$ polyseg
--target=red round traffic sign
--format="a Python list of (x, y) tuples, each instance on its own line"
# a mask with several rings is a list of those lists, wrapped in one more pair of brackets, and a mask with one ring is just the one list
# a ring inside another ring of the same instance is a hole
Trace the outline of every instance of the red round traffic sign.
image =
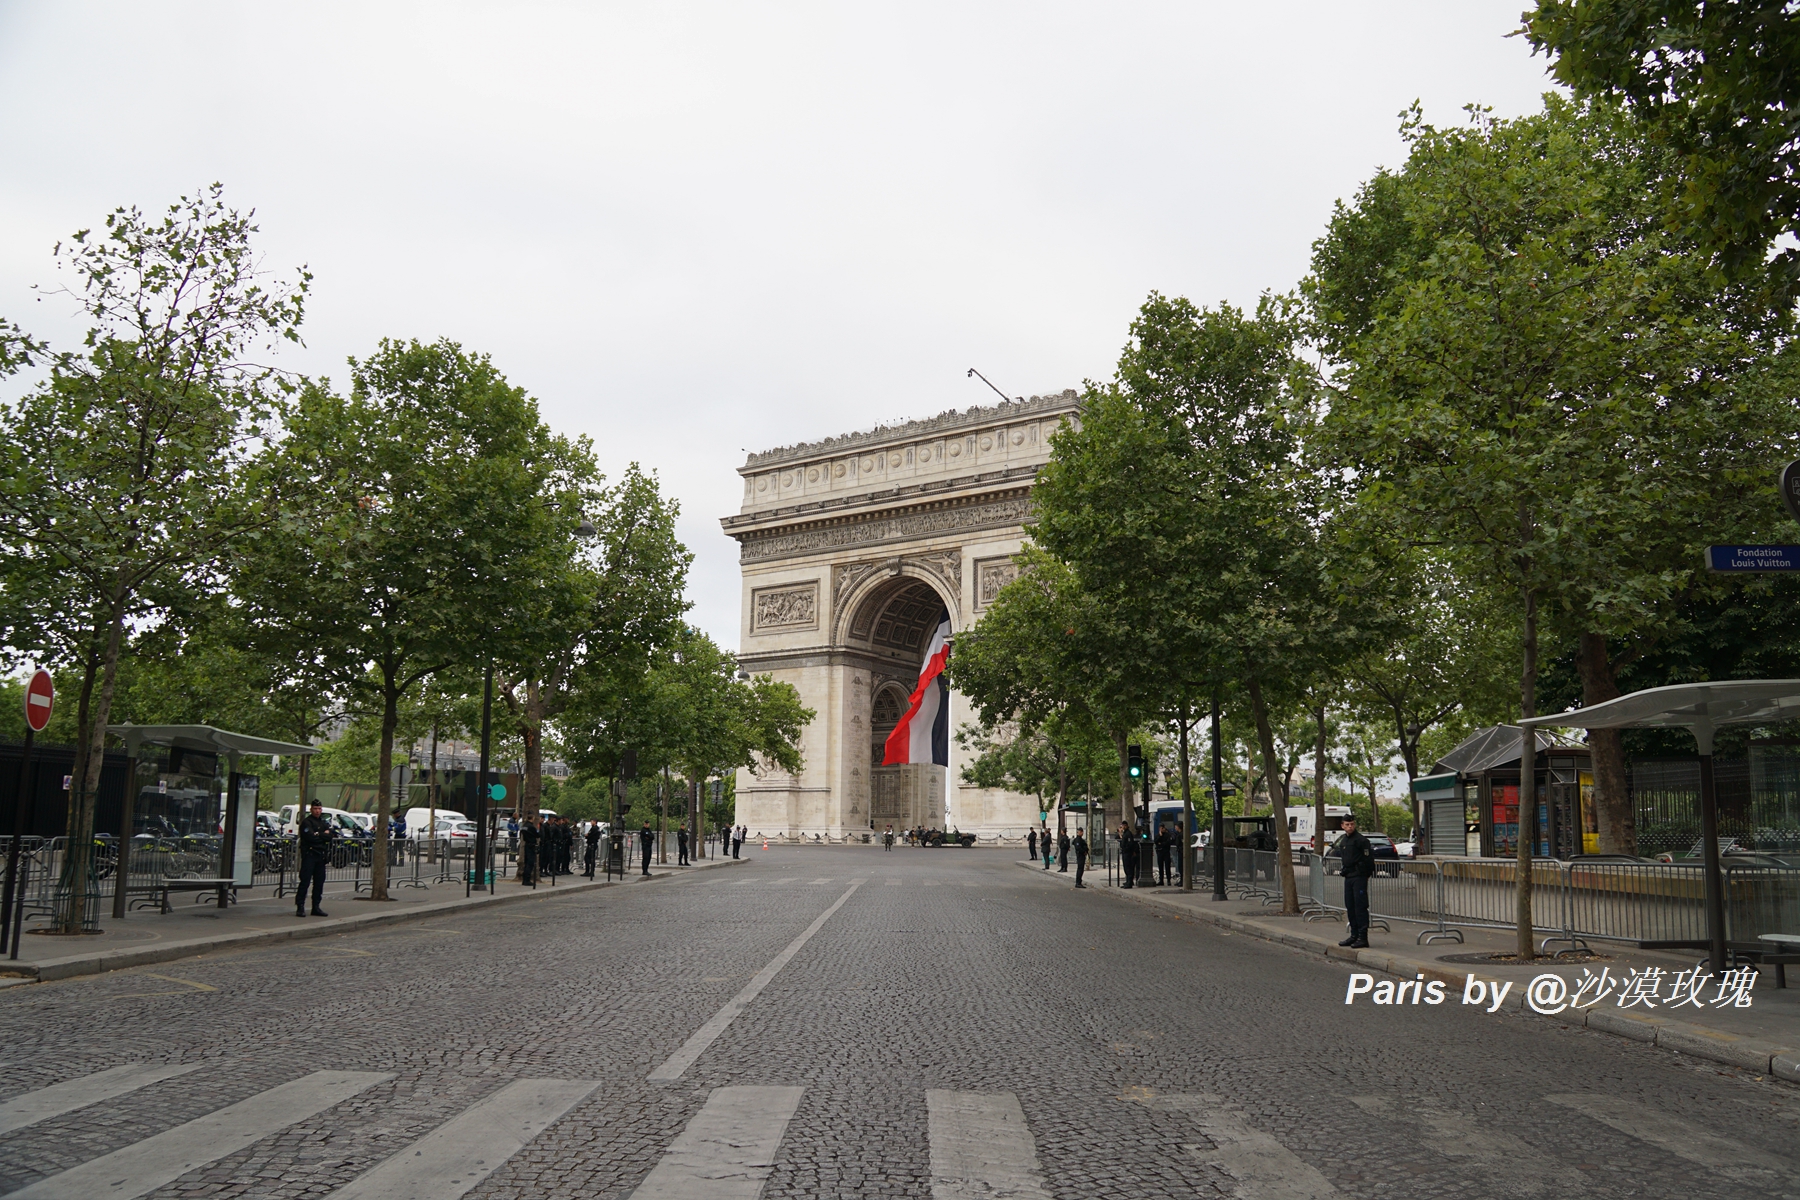
[(54, 703), (54, 690), (52, 678), (47, 670), (39, 669), (32, 677), (26, 688), (24, 698), (25, 718), (30, 728), (35, 732), (41, 732), (49, 723)]

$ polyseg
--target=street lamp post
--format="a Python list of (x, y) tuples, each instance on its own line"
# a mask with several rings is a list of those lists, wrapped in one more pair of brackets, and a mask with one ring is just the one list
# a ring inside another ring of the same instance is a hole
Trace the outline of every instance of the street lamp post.
[(1222, 788), (1222, 753), (1219, 703), (1216, 694), (1212, 701), (1210, 717), (1211, 752), (1211, 784), (1213, 807), (1213, 854), (1214, 902), (1227, 900), (1224, 877), (1224, 864)]
[(478, 780), (475, 799), (476, 831), (474, 842), (474, 861), (465, 890), (466, 897), (471, 891), (488, 891), (486, 868), (488, 792), (488, 776), (490, 759), (491, 713), (494, 667), (490, 657), (485, 670)]

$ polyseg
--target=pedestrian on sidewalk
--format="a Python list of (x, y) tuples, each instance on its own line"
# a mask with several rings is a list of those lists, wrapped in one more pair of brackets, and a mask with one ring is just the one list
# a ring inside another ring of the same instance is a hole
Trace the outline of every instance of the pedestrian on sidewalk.
[(1130, 889), (1134, 887), (1139, 864), (1138, 841), (1128, 824), (1122, 822), (1119, 828), (1119, 842), (1121, 871), (1123, 878), (1122, 888)]
[(1164, 822), (1158, 829), (1154, 838), (1156, 874), (1157, 881), (1160, 886), (1168, 886), (1171, 880), (1172, 864), (1172, 827)]
[(1035, 860), (1038, 856), (1037, 848), (1038, 840), (1038, 835), (1036, 829), (1032, 828), (1028, 834), (1028, 859)]
[(1041, 833), (1039, 846), (1045, 870), (1049, 869), (1053, 856), (1053, 843), (1047, 827)]
[(650, 824), (647, 820), (643, 825), (639, 835), (642, 864), (642, 876), (650, 876), (650, 864), (654, 846), (655, 835)]
[(327, 916), (321, 907), (322, 896), (331, 848), (337, 837), (337, 825), (325, 818), (322, 804), (316, 801), (311, 806), (311, 813), (299, 823), (300, 876), (295, 894), (298, 918), (306, 916), (306, 895), (309, 884), (311, 888), (311, 909), (313, 916)]
[(522, 824), (519, 834), (522, 846), (518, 877), (519, 884), (527, 886), (535, 886), (538, 879), (538, 860), (541, 835), (535, 820), (529, 818)]
[(889, 823), (884, 834), (884, 852), (892, 852), (896, 838), (894, 827)]
[(678, 828), (677, 834), (678, 852), (678, 866), (690, 865), (689, 850), (690, 834), (684, 822)]
[(568, 818), (559, 816), (556, 820), (557, 830), (559, 874), (572, 874), (572, 863), (575, 832)]
[(1057, 847), (1059, 866), (1059, 873), (1066, 873), (1069, 865), (1070, 839), (1065, 829), (1059, 829), (1057, 840)]
[(1075, 888), (1085, 888), (1083, 877), (1089, 854), (1089, 844), (1079, 828), (1072, 839), (1071, 847), (1075, 858), (1076, 867), (1075, 876)]
[(598, 848), (601, 837), (600, 822), (595, 821), (590, 823), (585, 836), (585, 849), (584, 862), (585, 876), (590, 879), (594, 879)]
[(520, 834), (520, 823), (516, 814), (509, 816), (507, 824), (508, 836), (508, 849), (509, 853), (517, 854)]
[(1373, 850), (1367, 838), (1358, 831), (1354, 816), (1345, 816), (1342, 821), (1343, 834), (1337, 842), (1336, 852), (1341, 856), (1345, 907), (1351, 935), (1338, 945), (1353, 948), (1368, 948), (1369, 910), (1368, 886), (1375, 867)]

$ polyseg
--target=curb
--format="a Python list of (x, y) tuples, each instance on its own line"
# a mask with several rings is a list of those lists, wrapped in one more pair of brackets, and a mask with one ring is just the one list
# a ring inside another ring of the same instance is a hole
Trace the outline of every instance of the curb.
[[(26, 976), (17, 982), (46, 982), (171, 961), (222, 950), (310, 939), (374, 927), (391, 925), (530, 900), (581, 894), (601, 889), (682, 877), (673, 870), (646, 878), (637, 875), (626, 881), (599, 880), (555, 887), (433, 902), (405, 910), (372, 912), (311, 922), (286, 929), (264, 930), (156, 944), (151, 946), (44, 960), (34, 964), (5, 961), (0, 968)], [(689, 870), (704, 870), (752, 860), (726, 859), (693, 865)]]
[[(1671, 1018), (1601, 1010), (1580, 1012), (1538, 1013), (1526, 1004), (1523, 988), (1508, 994), (1504, 1007), (1568, 1025), (1574, 1025), (1800, 1084), (1800, 1048), (1727, 1032)], [(1377, 950), (1353, 950), (1307, 934), (1280, 934), (1233, 915), (1192, 908), (1152, 895), (1123, 896), (1123, 889), (1094, 889), (1122, 900), (1165, 908), (1245, 935), (1398, 976), (1462, 984), (1468, 972), (1449, 971), (1440, 963)], [(1019, 867), (1032, 871), (1034, 864), (1021, 862)]]

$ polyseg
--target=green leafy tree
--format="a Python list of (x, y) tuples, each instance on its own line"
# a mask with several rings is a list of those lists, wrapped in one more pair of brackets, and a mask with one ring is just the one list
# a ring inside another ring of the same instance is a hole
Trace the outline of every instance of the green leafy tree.
[[(273, 504), (245, 482), (276, 410), (279, 378), (258, 356), (284, 341), (297, 341), (310, 275), (276, 286), (260, 281), (252, 246), (253, 216), (228, 209), (216, 185), (174, 203), (159, 220), (127, 207), (108, 215), (103, 230), (81, 230), (56, 248), (56, 258), (76, 279), (72, 294), (90, 322), (82, 349), (48, 355), (49, 379), (0, 409), (0, 596), (6, 642), (15, 654), (67, 668), (79, 678), (74, 701), (79, 745), (69, 802), (68, 902), (56, 916), (58, 932), (77, 933), (91, 855), (95, 800), (108, 723), (112, 718), (121, 655), (134, 629), (156, 625), (171, 605), (217, 586), (220, 558), (275, 517)], [(10, 368), (43, 351), (10, 326), (0, 327), (0, 367)]]
[[(1445, 131), (1411, 119), (1403, 129), (1413, 148), (1403, 172), (1378, 177), (1332, 219), (1307, 286), (1323, 348), (1339, 372), (1328, 431), (1367, 503), (1392, 523), (1397, 538), (1440, 544), (1474, 585), (1514, 597), (1520, 632), (1519, 713), (1534, 715), (1542, 624), (1625, 642), (1659, 636), (1682, 590), (1699, 585), (1700, 546), (1722, 534), (1748, 535), (1775, 500), (1761, 464), (1792, 422), (1777, 400), (1786, 363), (1777, 349), (1782, 323), (1767, 319), (1748, 294), (1720, 290), (1705, 261), (1666, 233), (1649, 198), (1668, 163), (1616, 114), (1551, 99), (1542, 115), (1501, 122), (1475, 112), (1468, 128)], [(1613, 840), (1628, 814), (1621, 753), (1596, 744), (1597, 783)], [(1530, 836), (1519, 843), (1518, 926), (1520, 954), (1531, 954)], [(1597, 676), (1586, 697), (1593, 704), (1618, 692)]]
[[(632, 465), (617, 485), (605, 488), (593, 466), (589, 447), (583, 442), (562, 447), (565, 461), (560, 486), (574, 497), (565, 555), (517, 597), (527, 643), (519, 659), (502, 664), (496, 678), (497, 696), (524, 745), (524, 810), (535, 810), (541, 789), (542, 748), (547, 727), (566, 710), (574, 690), (644, 675), (657, 652), (681, 635), (686, 571), (693, 557), (675, 534), (678, 505), (661, 495), (655, 479)], [(585, 521), (592, 534), (574, 535), (580, 521)]]
[(290, 415), (282, 453), (286, 467), (307, 481), (318, 498), (260, 536), (240, 562), (235, 584), (260, 651), (285, 655), (380, 717), (377, 848), (371, 876), (371, 897), (386, 899), (386, 825), (392, 810), (393, 751), (404, 699), (433, 672), (519, 653), (518, 598), (557, 566), (574, 524), (557, 488), (566, 448), (544, 428), (533, 400), (502, 377), (489, 360), (452, 344), (384, 341), (369, 359), (351, 362), (351, 391), (340, 397), (325, 382), (306, 387)]
[(1687, 233), (1737, 278), (1768, 271), (1781, 293), (1791, 298), (1800, 284), (1800, 250), (1788, 245), (1769, 261), (1768, 250), (1778, 235), (1800, 233), (1800, 141), (1793, 116), (1800, 103), (1800, 16), (1786, 0), (1746, 0), (1701, 4), (1680, 0), (1543, 0), (1524, 14), (1526, 35), (1535, 47), (1554, 55), (1554, 75), (1579, 95), (1617, 97), (1629, 104), (1656, 137), (1680, 155), (1680, 169), (1662, 175), (1657, 190), (1671, 225)]

